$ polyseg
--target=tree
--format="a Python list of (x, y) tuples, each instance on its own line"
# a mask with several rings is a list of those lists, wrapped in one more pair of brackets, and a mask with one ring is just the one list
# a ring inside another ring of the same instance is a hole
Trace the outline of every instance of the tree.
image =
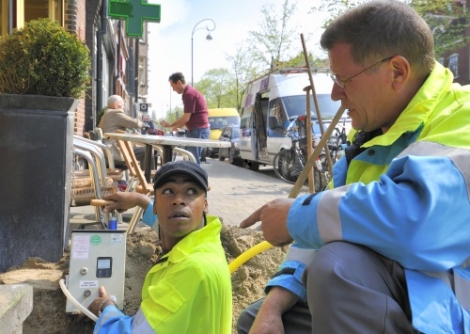
[(465, 34), (466, 29), (469, 27), (470, 15), (466, 10), (465, 6), (459, 2), (448, 0), (432, 0), (424, 1), (410, 0), (409, 3), (426, 21), (430, 27), (433, 35), (435, 50), (435, 57), (438, 59), (450, 51), (454, 51), (467, 45), (470, 41), (470, 37)]
[(235, 97), (237, 110), (241, 113), (242, 107), (242, 102), (246, 93), (246, 87), (249, 82), (256, 77), (258, 73), (256, 68), (254, 65), (254, 61), (252, 55), (249, 51), (249, 48), (244, 48), (242, 44), (237, 46), (236, 51), (234, 56), (228, 56), (227, 59), (232, 62), (232, 68), (234, 80), (232, 84), (232, 92)]
[(201, 92), (205, 97), (207, 102), (208, 108), (235, 107), (236, 100), (232, 94), (232, 87), (233, 77), (228, 69), (220, 68), (218, 69), (212, 69), (206, 72), (198, 83), (196, 83), (195, 88)]
[[(296, 9), (297, 2), (292, 4), (292, 0), (284, 0), (282, 7), (277, 11), (272, 9), (276, 7), (272, 4), (263, 5), (259, 31), (250, 31), (248, 41), (237, 46), (234, 55), (228, 55), (227, 59), (232, 62), (231, 70), (215, 69), (207, 71), (199, 82), (194, 86), (205, 95), (209, 108), (228, 107), (236, 107), (240, 113), (243, 107), (242, 102), (245, 96), (247, 84), (264, 73), (269, 69), (288, 67), (305, 66), (305, 59), (299, 42), (297, 48), (292, 46), (299, 40), (297, 27), (291, 24), (291, 20)], [(315, 59), (315, 66), (325, 65), (325, 60)], [(309, 59), (314, 60), (312, 55)], [(244, 47), (245, 43), (249, 45)]]
[(272, 9), (276, 7), (272, 4), (267, 4), (262, 7), (263, 18), (260, 23), (260, 31), (249, 31), (249, 35), (250, 49), (252, 50), (253, 60), (258, 63), (260, 67), (268, 68), (273, 66), (277, 67), (284, 60), (291, 57), (298, 49), (293, 47), (293, 43), (296, 39), (292, 37), (297, 34), (297, 26), (291, 26), (289, 22), (296, 10), (297, 1), (291, 5), (289, 0), (285, 0), (279, 13)]
[[(435, 56), (437, 59), (449, 51), (456, 50), (466, 45), (470, 42), (470, 38), (465, 35), (465, 30), (469, 27), (470, 15), (466, 10), (465, 6), (460, 1), (446, 0), (403, 0), (419, 13), (428, 24), (433, 34), (435, 49)], [(317, 6), (312, 7), (312, 11), (324, 11), (330, 14), (324, 25), (325, 27), (333, 20), (350, 8), (371, 0), (321, 0)]]

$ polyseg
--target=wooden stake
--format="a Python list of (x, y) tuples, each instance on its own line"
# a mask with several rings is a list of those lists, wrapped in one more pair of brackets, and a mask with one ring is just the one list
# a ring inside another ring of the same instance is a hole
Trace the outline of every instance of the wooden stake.
[[(301, 34), (301, 38), (303, 49), (305, 59), (309, 77), (310, 84), (312, 92), (314, 102), (318, 118), (319, 125), (321, 134), (323, 139), (325, 134), (324, 127), (322, 120), (321, 112), (319, 106), (314, 85), (307, 52), (303, 34)], [(329, 149), (327, 144), (325, 144), (325, 149), (326, 157), (328, 164), (329, 174), (332, 175), (332, 160), (330, 154)], [(336, 126), (336, 123), (333, 125)]]

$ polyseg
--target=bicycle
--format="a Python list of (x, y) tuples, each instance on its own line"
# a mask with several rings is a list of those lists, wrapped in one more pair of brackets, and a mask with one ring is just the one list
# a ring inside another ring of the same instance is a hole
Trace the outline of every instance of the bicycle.
[[(273, 163), (273, 169), (276, 176), (288, 183), (295, 183), (304, 168), (307, 161), (307, 148), (305, 116), (296, 116), (291, 122), (285, 131), (291, 140), (291, 147), (287, 149), (283, 149), (274, 156)], [(315, 193), (323, 190), (326, 185), (322, 176), (323, 165), (322, 167), (321, 157), (318, 157), (314, 166), (314, 179)], [(308, 143), (313, 146), (313, 143)]]
[[(331, 159), (332, 165), (334, 165), (344, 153), (345, 148), (350, 144), (347, 139), (346, 126), (344, 120), (343, 125), (339, 125), (334, 129), (332, 134), (327, 141), (327, 143)], [(331, 176), (329, 173), (329, 169), (328, 160), (325, 155), (324, 150), (320, 156), (326, 184), (330, 182)]]

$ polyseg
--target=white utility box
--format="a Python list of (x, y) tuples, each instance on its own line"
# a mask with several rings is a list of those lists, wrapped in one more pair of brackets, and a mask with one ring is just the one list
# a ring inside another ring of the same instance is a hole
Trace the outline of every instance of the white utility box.
[[(92, 301), (98, 297), (98, 287), (104, 286), (109, 296), (114, 298), (119, 308), (123, 308), (125, 273), (126, 247), (126, 230), (73, 230), (71, 237), (71, 244), (69, 274), (66, 280), (66, 284), (69, 292), (80, 304), (87, 308)], [(66, 310), (67, 313), (74, 313), (80, 310), (67, 299)]]

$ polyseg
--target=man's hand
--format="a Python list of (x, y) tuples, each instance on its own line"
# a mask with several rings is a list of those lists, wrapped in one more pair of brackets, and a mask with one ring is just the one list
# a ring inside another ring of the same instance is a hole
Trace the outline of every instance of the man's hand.
[(160, 123), (161, 126), (166, 127), (171, 127), (171, 124), (164, 120), (161, 120)]
[(261, 226), (265, 239), (273, 245), (276, 246), (284, 246), (292, 242), (293, 240), (290, 236), (287, 227), (287, 218), (289, 210), (294, 200), (289, 198), (285, 199), (280, 198), (269, 202), (253, 213), (240, 224), (240, 227), (245, 228), (249, 227), (255, 224), (256, 222), (261, 221)]
[(299, 299), (295, 294), (281, 287), (273, 287), (269, 292), (260, 308), (255, 320), (250, 330), (249, 334), (285, 334), (282, 319), (282, 315), (293, 306)]
[[(99, 290), (99, 297), (94, 300), (88, 307), (88, 310), (94, 314), (94, 315), (99, 316), (100, 310), (101, 312), (100, 307), (105, 300), (109, 297), (104, 287), (100, 285)], [(113, 305), (114, 304), (110, 301), (107, 302), (102, 305), (102, 309), (109, 305)]]
[(139, 206), (145, 210), (150, 202), (150, 198), (146, 195), (135, 192), (116, 192), (116, 193), (103, 197), (104, 200), (113, 201), (113, 203), (105, 206), (103, 209), (104, 212), (112, 212), (113, 210), (124, 211), (128, 209), (132, 208), (136, 206)]

